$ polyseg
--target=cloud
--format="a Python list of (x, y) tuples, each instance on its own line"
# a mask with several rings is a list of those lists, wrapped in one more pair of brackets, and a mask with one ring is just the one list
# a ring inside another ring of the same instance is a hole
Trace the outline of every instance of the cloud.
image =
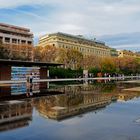
[[(106, 41), (111, 45), (116, 46), (121, 45), (140, 44), (139, 40), (137, 36), (136, 32), (140, 32), (140, 27), (139, 29), (140, 21), (140, 1), (136, 0), (120, 0), (116, 1), (112, 0), (76, 0), (78, 1), (72, 0), (15, 0), (11, 2), (11, 0), (0, 0), (0, 17), (2, 22), (7, 22), (11, 24), (28, 27), (34, 32), (36, 38), (37, 37), (47, 33), (55, 32), (59, 31), (68, 33), (73, 34), (81, 34), (95, 36), (99, 36)], [(107, 36), (104, 35), (107, 34)]]
[(132, 33), (124, 33), (112, 35), (108, 35), (100, 36), (99, 38), (104, 41), (110, 46), (114, 46), (115, 48), (122, 49), (124, 49), (122, 48), (131, 50), (140, 51), (140, 32), (134, 32)]

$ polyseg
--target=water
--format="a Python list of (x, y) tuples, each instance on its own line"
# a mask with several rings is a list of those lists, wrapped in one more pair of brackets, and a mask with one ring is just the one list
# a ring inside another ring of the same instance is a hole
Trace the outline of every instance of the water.
[(51, 140), (94, 140), (140, 140), (140, 132), (139, 134), (140, 126), (140, 97), (140, 92), (128, 91), (122, 90), (124, 89), (134, 87), (139, 87), (140, 85), (135, 83), (124, 83), (111, 81), (107, 82), (101, 81), (95, 82), (86, 83), (64, 83), (66, 84), (58, 83), (49, 83), (35, 84), (31, 87), (27, 87), (25, 84), (19, 85), (0, 85), (0, 140), (46, 140), (44, 139)]

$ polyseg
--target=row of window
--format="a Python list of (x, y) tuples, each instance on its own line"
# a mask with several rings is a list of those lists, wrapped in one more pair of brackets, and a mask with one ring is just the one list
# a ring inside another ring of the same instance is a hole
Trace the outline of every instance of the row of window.
[[(83, 53), (94, 53), (104, 55), (108, 55), (111, 53), (109, 51), (105, 51), (94, 49), (90, 49), (78, 47), (73, 46), (61, 45), (58, 47), (62, 48), (69, 49), (67, 48), (75, 49)], [(55, 46), (55, 44), (52, 45)]]
[(17, 39), (12, 38), (12, 39), (8, 37), (2, 38), (4, 37), (0, 37), (1, 42), (4, 38), (4, 42), (7, 43), (20, 44), (25, 44), (32, 45), (32, 41), (29, 41)]
[[(92, 46), (96, 44), (97, 46), (97, 43), (90, 41), (92, 42), (88, 41), (84, 41), (80, 40), (74, 41), (76, 40), (70, 40), (59, 38), (51, 38), (54, 40), (60, 41), (73, 43), (76, 44), (82, 44)], [(98, 47), (103, 48), (105, 46), (102, 46), (106, 44), (98, 44)], [(45, 41), (45, 40), (44, 39), (44, 41)], [(47, 41), (47, 40), (46, 39), (46, 41)]]

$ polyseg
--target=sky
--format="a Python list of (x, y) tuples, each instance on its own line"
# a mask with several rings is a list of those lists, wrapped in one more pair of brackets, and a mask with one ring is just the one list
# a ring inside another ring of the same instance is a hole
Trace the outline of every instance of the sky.
[(0, 23), (6, 23), (25, 27), (30, 28), (34, 35), (36, 45), (39, 37), (47, 33), (62, 32), (77, 35), (83, 35), (89, 38), (97, 38), (97, 39), (105, 42), (108, 46), (119, 49), (124, 49), (136, 51), (140, 51), (140, 0), (0, 0)]

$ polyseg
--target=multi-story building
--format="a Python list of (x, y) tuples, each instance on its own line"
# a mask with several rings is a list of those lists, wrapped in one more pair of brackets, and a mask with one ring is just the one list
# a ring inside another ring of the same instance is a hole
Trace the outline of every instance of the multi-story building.
[(39, 46), (43, 46), (50, 45), (54, 46), (58, 48), (63, 48), (67, 49), (69, 48), (77, 50), (83, 54), (83, 56), (92, 55), (100, 56), (102, 57), (111, 56), (110, 53), (110, 48), (103, 42), (95, 40), (87, 39), (82, 36), (79, 36), (67, 34), (58, 32), (59, 33), (54, 33), (45, 35), (41, 37), (40, 36), (39, 42)]
[[(43, 97), (38, 100), (34, 100), (34, 102), (36, 105), (36, 109), (39, 111), (40, 115), (46, 118), (48, 118), (58, 120), (65, 119), (65, 118), (81, 114), (85, 113), (89, 111), (96, 110), (100, 108), (104, 107), (111, 103), (111, 101), (116, 99), (119, 98), (115, 96), (118, 94), (114, 93), (106, 92), (106, 94), (105, 95), (103, 90), (105, 87), (106, 86), (96, 85), (69, 85), (62, 88), (64, 89), (62, 93), (65, 93), (63, 94), (55, 95), (51, 96)], [(100, 91), (102, 91), (102, 92), (103, 94), (102, 95)]]
[(139, 53), (135, 53), (131, 51), (125, 50), (121, 50), (117, 52), (119, 53), (118, 54), (119, 56), (117, 57), (131, 57), (140, 58), (140, 54)]
[(14, 55), (20, 55), (25, 57), (29, 60), (33, 60), (33, 35), (30, 31), (30, 29), (25, 28), (11, 25), (0, 23), (0, 40), (3, 44), (9, 51), (11, 56)]
[(7, 131), (13, 129), (24, 127), (29, 125), (30, 120), (32, 120), (32, 108), (33, 110), (32, 106), (31, 101), (8, 101), (7, 103), (3, 102), (2, 104), (1, 102), (0, 111), (0, 132), (3, 131)]
[(118, 51), (116, 49), (112, 48), (111, 47), (110, 54), (111, 52), (111, 57), (118, 57)]

